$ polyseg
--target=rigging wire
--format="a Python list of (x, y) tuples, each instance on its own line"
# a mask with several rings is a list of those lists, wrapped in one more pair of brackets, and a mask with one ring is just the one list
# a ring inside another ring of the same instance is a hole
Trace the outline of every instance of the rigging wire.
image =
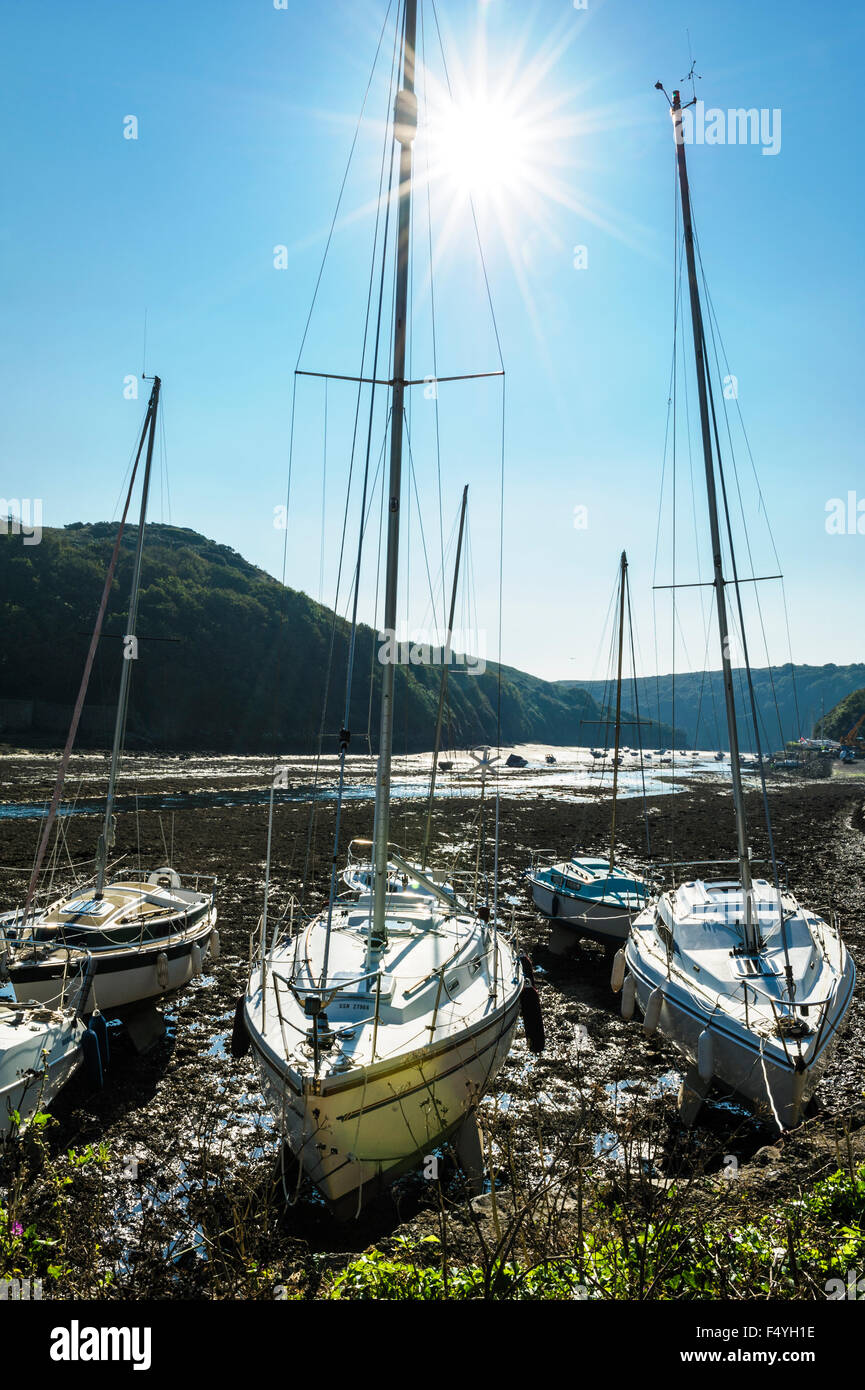
[[(469, 202), (477, 246), (481, 264), (488, 305), (494, 332), (500, 367), (504, 373), (504, 363), (497, 321), (493, 304), (486, 263), (479, 228), (475, 204), (473, 196), (469, 195)], [(453, 93), (442, 40), (435, 0), (431, 0), (432, 8), (449, 98), (453, 99)]]
[[(683, 363), (682, 376), (682, 394), (684, 406), (685, 439), (687, 444), (691, 507), (694, 536), (696, 572), (700, 581), (704, 572), (701, 555), (700, 529), (697, 512), (697, 489), (695, 485), (693, 449), (686, 349), (683, 341), (681, 345)], [(698, 746), (703, 699), (707, 684), (711, 694), (717, 736), (717, 712), (715, 708), (714, 683), (708, 679), (708, 662), (704, 659), (701, 670), (693, 742), (694, 749)], [(712, 598), (701, 587), (697, 592), (705, 640), (706, 657), (711, 640)], [(681, 256), (680, 267), (684, 267), (684, 256)], [(690, 660), (686, 654), (686, 659), (690, 667)]]
[[(428, 553), (423, 528), (419, 526), (426, 575), (432, 612), (432, 627), (438, 633), (438, 619), (436, 609), (436, 600), (430, 571)], [(406, 420), (406, 439), (408, 451), (410, 484), (409, 493), (409, 503), (413, 490), (419, 518), (421, 514), (421, 508), (409, 428)]]
[(379, 36), (376, 50), (355, 128), (346, 164), (313, 293), (312, 299), (303, 332), (296, 362), (296, 371), (299, 366), (308, 334), (338, 217), (355, 149), (362, 125), (367, 102), (372, 85), (387, 24), (393, 4), (393, 0), (389, 0)]
[[(373, 623), (374, 635), (378, 630), (378, 620), (384, 519), (385, 513), (385, 469), (381, 471), (381, 488), (379, 510), (378, 548), (375, 574), (376, 578), (373, 614)], [(372, 755), (372, 714), (373, 706), (376, 648), (375, 640), (371, 642), (370, 657), (369, 690), (367, 733), (368, 754)]]
[[(672, 347), (663, 451), (653, 570), (653, 625), (657, 715), (660, 735), (661, 717), (661, 703), (658, 601), (656, 597), (661, 530), (668, 469), (671, 475), (673, 529), (675, 538), (676, 429), (677, 425), (679, 331), (681, 288), (684, 258), (681, 253), (679, 227), (680, 211), (678, 193), (678, 175), (675, 153), (673, 159), (673, 304)], [(671, 589), (673, 644), (671, 656), (671, 692), (670, 735), (674, 743), (676, 738), (675, 633), (675, 590)], [(674, 862), (675, 798), (670, 799), (670, 861)], [(672, 552), (673, 578), (675, 582), (675, 545)], [(671, 747), (673, 777), (675, 773), (674, 754)]]
[(321, 524), (318, 597), (319, 604), (323, 603), (325, 552), (326, 519), (327, 477), (327, 443), (328, 421), (328, 381), (325, 376), (323, 383), (324, 391), (323, 448), (322, 471), (321, 510)]
[[(336, 581), (336, 589), (314, 770), (301, 896), (304, 902), (313, 858), (313, 839), (318, 807), (317, 795), (329, 701), (339, 606), (339, 597), (344, 559), (349, 507), (363, 385), (359, 381), (357, 394), (350, 461)], [(382, 219), (382, 196), (390, 130), (385, 124), (365, 320), (362, 343), (360, 376), (364, 376), (375, 273), (376, 252)], [(381, 335), (385, 274), (388, 257), (387, 238), (392, 200), (395, 143), (391, 138), (387, 196), (384, 202), (384, 226), (382, 234), (378, 310), (373, 355), (373, 377), (378, 376), (378, 358)], [(374, 383), (371, 387), (363, 481), (364, 493), (367, 485), (376, 394)], [(400, 27), (396, 24), (388, 90), (389, 104), (392, 104)], [(351, 636), (346, 702), (350, 699), (356, 629), (356, 623)], [(384, 31), (383, 25), (358, 124), (359, 128), (378, 58)], [(360, 535), (355, 587), (355, 608), (356, 612), (362, 539)], [(326, 248), (310, 312), (311, 317), (327, 254)], [(348, 174), (347, 166), (339, 196), (340, 201)], [(357, 137), (356, 130), (349, 157), (350, 164)], [(309, 326), (308, 318), (304, 339)], [(343, 727), (348, 728), (347, 718)]]
[[(165, 389), (163, 384), (160, 391), (160, 406), (159, 423), (161, 447), (162, 475), (164, 479), (165, 501), (167, 513), (168, 525), (172, 525), (172, 508), (170, 488), (170, 475), (168, 462), (165, 405)], [(166, 511), (163, 510), (163, 522), (165, 519)]]
[(753, 683), (742, 607), (741, 590), (736, 563), (725, 475), (720, 449), (720, 442), (709, 365), (707, 345), (704, 337), (701, 344), (717, 457), (717, 468), (721, 485), (722, 499), (739, 621), (750, 705), (752, 714), (761, 788), (762, 800), (775, 891), (777, 895), (781, 938), (785, 961), (785, 973), (789, 1000), (792, 1006), (795, 999), (795, 985), (789, 951), (787, 924), (783, 906), (773, 830), (772, 826), (764, 765), (760, 743), (756, 700)]
[[(432, 360), (434, 383), (438, 378), (438, 368), (434, 276), (434, 259), (432, 234), (431, 185), (429, 154), (429, 140), (424, 142), (426, 173), (427, 221), (429, 265), (430, 307), (432, 342)], [(441, 448), (438, 391), (436, 386), (434, 393), (434, 413), (440, 549), (444, 557), (443, 507), (441, 467)], [(424, 112), (428, 112), (427, 91), (427, 74), (424, 17), (424, 6), (420, 5), (420, 14)], [(441, 575), (443, 612), (447, 606), (445, 567), (443, 558)]]
[(648, 812), (645, 773), (645, 763), (642, 736), (642, 730), (640, 717), (633, 620), (632, 614), (630, 588), (626, 573), (625, 581), (628, 629), (629, 629), (635, 712), (638, 740), (641, 780), (644, 824), (646, 840), (647, 856), (651, 858), (651, 842)]
[[(726, 393), (722, 393), (724, 418), (745, 540), (751, 573), (755, 574), (755, 565), (749, 532), (745, 520), (745, 509), (729, 418), (726, 407)], [(758, 587), (754, 586), (754, 595), (760, 624), (770, 683), (782, 748), (785, 742), (782, 719), (772, 666), (764, 617)], [(720, 380), (721, 376), (718, 347), (720, 336), (700, 251), (699, 240), (695, 233), (695, 242), (704, 291), (709, 307), (709, 328), (715, 361), (715, 368)], [(760, 506), (763, 510), (770, 541), (779, 573), (781, 565), (765, 506), (754, 461), (751, 455), (751, 464), (758, 490)], [(789, 617), (782, 578), (782, 596), (787, 634), (790, 643)], [(798, 702), (795, 695), (795, 676), (792, 659), (792, 646), (790, 645), (791, 668), (797, 716), (798, 720)]]

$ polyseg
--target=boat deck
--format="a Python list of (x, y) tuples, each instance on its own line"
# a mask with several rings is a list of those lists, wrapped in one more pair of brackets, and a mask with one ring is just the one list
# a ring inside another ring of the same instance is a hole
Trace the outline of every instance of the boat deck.
[(251, 1017), (268, 1049), (299, 1077), (312, 1072), (315, 1054), (310, 1009), (320, 999), (327, 1026), (318, 1025), (322, 1041), (320, 1073), (324, 1084), (352, 1069), (384, 1065), (443, 1040), (450, 1046), (456, 1037), (499, 1015), (503, 998), (520, 993), (519, 964), (502, 936), (495, 943), (492, 928), (469, 914), (447, 914), (426, 892), (405, 893), (397, 903), (388, 895), (387, 943), (368, 954), (368, 929), (373, 905), (369, 896), (334, 909), (326, 981), (322, 987), (326, 913), (313, 920), (297, 939), (279, 945), (268, 961), (263, 999), (260, 982), (249, 1003)]

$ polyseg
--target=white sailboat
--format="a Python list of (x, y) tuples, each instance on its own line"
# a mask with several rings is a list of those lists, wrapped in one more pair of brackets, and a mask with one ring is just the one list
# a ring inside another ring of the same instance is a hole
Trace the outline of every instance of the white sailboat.
[[(623, 993), (622, 1013), (629, 1018), (638, 1003), (647, 1033), (660, 1032), (681, 1051), (690, 1064), (679, 1096), (683, 1118), (690, 1123), (713, 1081), (731, 1090), (774, 1119), (780, 1130), (797, 1124), (816, 1085), (851, 1001), (856, 971), (835, 922), (828, 923), (800, 903), (780, 882), (763, 781), (764, 802), (773, 870), (771, 879), (754, 879), (745, 810), (728, 627), (726, 587), (734, 585), (742, 640), (746, 643), (731, 534), (728, 529), (733, 579), (724, 576), (716, 475), (723, 479), (717, 434), (712, 427), (712, 391), (697, 274), (679, 91), (674, 91), (671, 105), (683, 219), (714, 569), (714, 585), (721, 652), (737, 841), (736, 874), (712, 879), (694, 878), (663, 894), (633, 922), (627, 943), (614, 962), (612, 986)], [(754, 716), (755, 739), (759, 748), (759, 730)]]
[[(281, 1137), (338, 1216), (354, 1217), (382, 1185), (418, 1166), (450, 1137), (478, 1163), (476, 1108), (506, 1058), (520, 1012), (525, 981), (520, 960), (498, 922), (495, 908), (473, 910), (454, 890), (399, 854), (389, 842), (391, 759), (394, 712), (394, 665), (381, 667), (381, 716), (373, 843), (348, 866), (351, 900), (335, 899), (340, 805), (338, 801), (329, 905), (296, 933), (267, 946), (267, 894), (261, 926), (261, 952), (238, 1007), (239, 1051), (250, 1041)], [(385, 608), (382, 628), (393, 632), (396, 621), (413, 139), (416, 128), (415, 66), (416, 0), (405, 0), (400, 56), (402, 76), (394, 107), (393, 136), (399, 147), (399, 179), (387, 536)], [(348, 742), (341, 736), (340, 788)]]
[[(56, 814), (110, 588), (120, 540), (118, 535), (71, 727), (23, 909), (5, 916), (3, 929), (10, 946), (6, 967), (17, 996), (51, 1005), (59, 998), (69, 969), (89, 957), (92, 961), (89, 989), (81, 1011), (117, 1012), (176, 990), (200, 972), (207, 952), (217, 953), (215, 879), (206, 875), (181, 875), (171, 866), (157, 867), (143, 877), (135, 871), (108, 875), (108, 856), (114, 841), (114, 804), (128, 709), (132, 659), (123, 659), (104, 818), (93, 879), (37, 910), (35, 901), (38, 878)], [(147, 443), (124, 657), (136, 650), (136, 629), (143, 546), (161, 381), (154, 377), (120, 528), (122, 534), (138, 464)], [(141, 1035), (142, 1043), (151, 1031), (148, 1027)]]
[(108, 1056), (105, 1026), (87, 1028), (82, 1017), (82, 1010), (89, 984), (91, 962), (85, 957), (69, 974), (53, 1007), (18, 1000), (4, 995), (0, 999), (0, 1141), (21, 1137), (36, 1112), (46, 1110), (57, 1094), (83, 1064), (87, 1042), (100, 1054), (96, 1065), (100, 1072)]

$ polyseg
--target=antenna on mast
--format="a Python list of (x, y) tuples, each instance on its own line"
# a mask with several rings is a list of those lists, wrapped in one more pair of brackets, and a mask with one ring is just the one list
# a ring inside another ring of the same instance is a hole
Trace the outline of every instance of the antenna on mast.
[(701, 80), (701, 75), (695, 73), (696, 61), (693, 57), (691, 48), (690, 33), (686, 28), (686, 34), (688, 45), (690, 66), (687, 75), (681, 79), (681, 83), (690, 82), (692, 89), (692, 103), (696, 101), (695, 84), (695, 80)]

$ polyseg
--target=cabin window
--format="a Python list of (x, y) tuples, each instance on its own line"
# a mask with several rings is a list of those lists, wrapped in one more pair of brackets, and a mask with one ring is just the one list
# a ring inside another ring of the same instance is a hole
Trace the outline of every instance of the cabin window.
[(112, 905), (104, 899), (81, 899), (70, 903), (60, 911), (62, 916), (83, 916), (98, 917), (106, 915), (111, 909)]

